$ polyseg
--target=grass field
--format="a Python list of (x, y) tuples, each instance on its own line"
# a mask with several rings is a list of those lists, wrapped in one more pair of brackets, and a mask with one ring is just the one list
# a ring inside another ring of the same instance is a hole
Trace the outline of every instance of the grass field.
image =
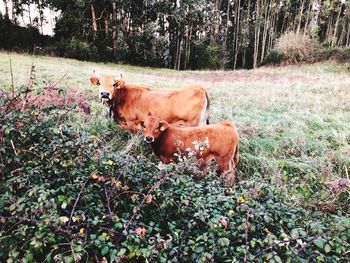
[[(323, 185), (324, 181), (332, 181), (342, 178), (349, 178), (350, 166), (350, 73), (348, 64), (338, 64), (331, 62), (309, 65), (299, 65), (284, 67), (264, 67), (253, 70), (221, 71), (176, 71), (165, 69), (144, 68), (124, 65), (94, 63), (60, 58), (34, 57), (37, 86), (45, 85), (45, 82), (57, 82), (66, 74), (58, 85), (79, 90), (83, 92), (91, 105), (92, 115), (82, 115), (72, 114), (66, 121), (77, 130), (85, 130), (98, 137), (108, 131), (119, 129), (103, 117), (103, 108), (98, 99), (97, 89), (89, 83), (89, 78), (94, 69), (101, 74), (122, 74), (126, 82), (161, 88), (176, 88), (185, 84), (200, 83), (208, 89), (211, 99), (210, 122), (214, 123), (221, 120), (229, 120), (236, 123), (241, 137), (240, 160), (238, 171), (239, 182), (236, 190), (245, 183), (257, 182), (278, 187), (285, 203), (292, 207), (301, 207), (309, 211), (316, 209), (322, 217), (331, 218), (330, 213), (321, 208), (331, 205), (334, 209), (330, 212), (345, 218), (350, 217), (349, 199), (339, 196)], [(33, 58), (29, 55), (22, 55), (11, 53), (0, 53), (0, 88), (10, 91), (10, 59), (12, 63), (14, 80), (17, 87), (26, 82)], [(115, 133), (116, 139), (111, 141), (115, 143), (121, 140), (131, 141), (157, 165), (158, 162), (142, 142), (125, 134), (119, 138), (120, 131)], [(348, 196), (350, 191), (345, 190)]]
[[(62, 76), (66, 75), (59, 85), (70, 87), (86, 92), (94, 108), (93, 114), (100, 119), (100, 105), (97, 98), (97, 89), (89, 83), (89, 79), (94, 69), (101, 74), (123, 75), (126, 82), (161, 88), (176, 88), (185, 84), (200, 83), (209, 90), (211, 98), (210, 121), (214, 122), (225, 120), (234, 121), (239, 128), (242, 139), (242, 164), (249, 158), (255, 159), (260, 165), (253, 167), (246, 167), (240, 174), (242, 178), (246, 179), (258, 172), (268, 177), (279, 174), (281, 169), (289, 167), (295, 172), (311, 171), (320, 175), (326, 170), (328, 179), (346, 176), (346, 170), (350, 163), (350, 73), (345, 65), (339, 65), (332, 62), (321, 64), (294, 66), (279, 68), (261, 68), (254, 70), (240, 70), (232, 72), (212, 71), (187, 71), (183, 72), (164, 69), (145, 68), (123, 65), (93, 63), (61, 58), (37, 57), (33, 60), (36, 68), (37, 83), (39, 86), (45, 82), (58, 82)], [(9, 91), (10, 85), (10, 58), (12, 63), (15, 85), (19, 86), (26, 82), (33, 58), (29, 55), (19, 55), (11, 53), (1, 53), (0, 60), (0, 86)], [(86, 122), (97, 120), (92, 118)]]

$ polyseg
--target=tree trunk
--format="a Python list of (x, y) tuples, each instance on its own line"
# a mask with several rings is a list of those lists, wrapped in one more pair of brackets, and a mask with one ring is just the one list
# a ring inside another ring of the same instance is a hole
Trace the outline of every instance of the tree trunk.
[(263, 33), (262, 44), (261, 52), (260, 63), (263, 61), (265, 54), (266, 43), (267, 37), (267, 32), (269, 25), (269, 9), (268, 1), (266, 1), (265, 5), (264, 3), (265, 8), (264, 23)]
[(9, 18), (8, 1), (10, 0), (5, 0), (3, 1), (4, 5), (4, 9), (5, 7), (4, 12), (4, 18), (10, 19)]
[[(212, 32), (210, 36), (210, 45), (215, 45), (216, 43), (217, 36), (219, 31), (219, 25), (220, 27), (219, 21), (215, 21), (214, 25), (212, 26), (212, 30), (211, 30)], [(220, 7), (221, 7), (222, 0), (215, 0), (215, 7), (217, 11), (220, 11)]]
[(255, 34), (254, 47), (253, 64), (253, 68), (256, 68), (257, 66), (257, 62), (259, 50), (259, 45), (260, 27), (260, 5), (259, 0), (257, 0), (256, 5), (256, 17)]
[(223, 44), (223, 53), (224, 57), (223, 59), (221, 68), (224, 69), (226, 64), (228, 60), (228, 32), (229, 24), (230, 6), (230, 1), (226, 1), (228, 2), (227, 6), (226, 19), (225, 36)]
[(349, 47), (350, 43), (350, 21), (348, 24), (347, 36), (346, 43), (346, 47)]
[(176, 52), (175, 59), (174, 68), (175, 70), (178, 69), (179, 65), (178, 66), (179, 62), (180, 46), (180, 41), (179, 32), (177, 29), (177, 32), (176, 37), (177, 35), (176, 42)]
[(37, 0), (36, 2), (38, 9), (39, 14), (38, 16), (38, 20), (40, 28), (41, 34), (43, 34), (43, 21), (42, 6), (40, 0)]
[(247, 28), (248, 33), (247, 31), (244, 38), (244, 49), (242, 57), (242, 67), (245, 68), (246, 59), (247, 43), (246, 44), (247, 40), (247, 39), (249, 35), (249, 26), (250, 14), (250, 10), (251, 2), (250, 0), (248, 1), (247, 14), (246, 25), (245, 25)]
[(91, 4), (91, 9), (92, 21), (93, 37), (94, 41), (96, 39), (97, 27), (96, 15), (95, 10), (93, 4)]
[(117, 6), (115, 2), (113, 2), (112, 5), (112, 38), (112, 42), (113, 54), (115, 55), (117, 47)]
[(237, 10), (236, 17), (237, 15), (236, 26), (236, 32), (235, 45), (234, 62), (234, 68), (235, 70), (237, 65), (237, 61), (239, 50), (239, 34), (240, 18), (240, 1), (238, 1)]
[(312, 9), (312, 5), (311, 3), (309, 4), (308, 13), (306, 15), (306, 20), (305, 22), (303, 35), (305, 38), (307, 31), (307, 29), (309, 25), (310, 17)]
[(28, 15), (29, 19), (30, 27), (32, 27), (32, 19), (31, 15), (30, 4), (28, 4)]
[(341, 3), (338, 15), (336, 21), (334, 29), (334, 33), (333, 35), (332, 42), (331, 46), (334, 47), (337, 43), (337, 32), (339, 31), (337, 31), (339, 23), (341, 12), (343, 4)]
[(188, 52), (187, 54), (188, 66), (190, 66), (190, 62), (191, 48), (192, 35), (193, 29), (193, 25), (191, 22), (189, 37)]
[(299, 22), (297, 28), (296, 34), (299, 35), (299, 33), (301, 25), (303, 14), (304, 7), (305, 1), (306, 0), (303, 0), (301, 3), (299, 15), (300, 15)]
[(105, 35), (108, 36), (109, 34), (109, 25), (108, 16), (107, 14), (104, 20), (105, 31)]

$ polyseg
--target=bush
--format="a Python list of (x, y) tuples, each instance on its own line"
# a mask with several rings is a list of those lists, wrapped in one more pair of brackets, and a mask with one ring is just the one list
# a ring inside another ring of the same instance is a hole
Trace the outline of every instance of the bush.
[(51, 41), (50, 37), (40, 35), (39, 31), (35, 28), (31, 27), (21, 27), (12, 23), (9, 19), (3, 18), (0, 14), (0, 47), (9, 50), (17, 50), (30, 52), (33, 51), (34, 46), (39, 44), (44, 45)]
[(339, 63), (350, 63), (350, 48), (325, 48), (319, 55), (317, 59), (318, 61), (331, 60), (335, 61)]
[(273, 50), (269, 52), (269, 53), (266, 57), (264, 61), (264, 64), (277, 64), (281, 63), (284, 59), (284, 54), (276, 50)]
[(71, 37), (71, 38), (59, 40), (56, 44), (57, 49), (57, 53), (61, 56), (78, 59), (85, 60), (98, 60), (99, 56), (97, 48), (89, 43), (85, 41), (79, 40), (79, 39), (75, 37)]
[(314, 62), (316, 57), (321, 52), (321, 47), (317, 40), (312, 38), (307, 35), (299, 34), (298, 36), (294, 31), (289, 31), (281, 36), (279, 39), (277, 39), (275, 48), (268, 55), (266, 59), (266, 63), (273, 63), (271, 64), (279, 63), (283, 61), (290, 63), (303, 62)]
[(195, 69), (218, 69), (222, 66), (223, 62), (222, 60), (223, 58), (223, 53), (222, 49), (218, 46), (214, 45), (208, 45), (205, 43), (201, 43), (196, 45), (198, 46), (194, 49), (194, 53), (193, 57), (194, 61), (193, 65), (197, 65)]
[[(103, 133), (96, 136), (88, 130), (79, 130), (69, 124), (66, 111), (75, 105), (68, 104), (63, 112), (53, 105), (46, 107), (34, 105), (23, 112), (8, 106), (12, 99), (3, 95), (0, 100), (1, 183), (0, 188), (0, 261), (13, 262), (20, 259), (24, 262), (77, 262), (81, 261), (144, 262), (261, 262), (268, 261), (273, 262), (346, 261), (350, 234), (349, 206), (327, 215), (317, 209), (307, 209), (285, 198), (285, 189), (276, 182), (272, 184), (261, 180), (242, 182), (233, 188), (225, 188), (223, 183), (211, 169), (204, 173), (185, 161), (177, 165), (159, 166), (142, 147), (139, 142), (122, 131), (106, 126)], [(295, 192), (296, 197), (301, 193), (309, 194), (325, 190), (318, 177), (313, 177), (310, 185), (300, 185), (300, 193)], [(348, 205), (349, 193), (342, 190), (340, 199)], [(123, 144), (112, 143), (115, 137), (122, 138)]]

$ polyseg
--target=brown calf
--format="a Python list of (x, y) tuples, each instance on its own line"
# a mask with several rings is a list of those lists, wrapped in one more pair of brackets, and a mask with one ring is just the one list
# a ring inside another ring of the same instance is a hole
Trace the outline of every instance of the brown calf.
[(140, 129), (143, 129), (144, 139), (147, 143), (150, 143), (155, 155), (159, 157), (162, 162), (166, 164), (172, 162), (176, 162), (179, 158), (174, 154), (179, 152), (186, 155), (190, 152), (195, 153), (196, 157), (204, 161), (204, 164), (208, 164), (212, 159), (216, 160), (220, 171), (226, 179), (228, 184), (233, 185), (235, 178), (235, 171), (239, 158), (238, 150), (239, 146), (239, 136), (234, 123), (225, 121), (215, 124), (205, 126), (193, 127), (186, 127), (170, 124), (165, 121), (161, 121), (156, 117), (149, 115), (142, 121), (138, 122)]

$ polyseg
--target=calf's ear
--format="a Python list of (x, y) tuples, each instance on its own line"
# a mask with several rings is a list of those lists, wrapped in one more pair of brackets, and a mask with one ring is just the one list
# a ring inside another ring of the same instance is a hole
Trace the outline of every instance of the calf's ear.
[(160, 131), (164, 131), (168, 128), (169, 124), (165, 121), (160, 121), (159, 126)]
[(113, 86), (118, 89), (123, 87), (125, 85), (125, 81), (120, 79), (116, 80), (118, 79), (115, 79)]

